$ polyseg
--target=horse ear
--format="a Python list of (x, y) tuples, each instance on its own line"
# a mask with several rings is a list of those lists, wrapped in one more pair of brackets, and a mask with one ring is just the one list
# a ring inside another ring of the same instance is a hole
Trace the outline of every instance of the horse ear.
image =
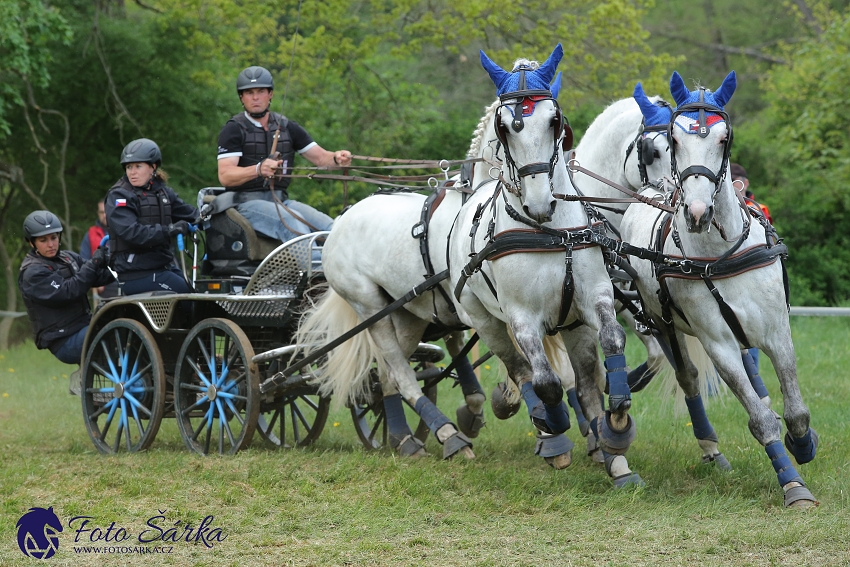
[(643, 90), (642, 83), (638, 81), (633, 92), (633, 97), (640, 108), (645, 118), (651, 117), (654, 112), (655, 105), (651, 102)]
[(685, 103), (691, 92), (687, 88), (681, 76), (678, 72), (674, 71), (671, 77), (670, 86), (671, 93), (677, 105), (681, 105)]
[(562, 85), (562, 73), (558, 71), (558, 73), (551, 85), (550, 90), (552, 94), (552, 98), (557, 99), (560, 89)]
[(563, 50), (562, 46), (559, 42), (552, 53), (536, 72), (544, 79), (547, 84), (551, 81), (554, 76), (558, 65), (563, 56)]
[(480, 49), (480, 60), (483, 67), (485, 69), (498, 90), (506, 79), (510, 74), (502, 69), (496, 64)]
[(737, 84), (735, 71), (733, 69), (727, 76), (722, 83), (720, 87), (714, 94), (715, 101), (720, 108), (724, 107), (726, 103), (730, 100), (736, 89)]

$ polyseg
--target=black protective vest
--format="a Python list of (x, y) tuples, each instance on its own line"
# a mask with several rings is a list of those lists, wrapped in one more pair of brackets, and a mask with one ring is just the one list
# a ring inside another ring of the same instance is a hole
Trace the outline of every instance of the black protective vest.
[[(89, 323), (90, 319), (90, 304), (87, 296), (82, 296), (78, 299), (69, 301), (59, 306), (48, 307), (33, 301), (28, 298), (26, 294), (22, 294), (25, 307), (32, 325), (33, 336), (37, 347), (41, 349), (48, 348), (57, 339), (69, 337)], [(71, 256), (65, 251), (59, 251), (60, 261), (47, 259), (37, 255), (27, 254), (20, 267), (19, 286), (25, 270), (35, 264), (41, 264), (54, 271), (64, 279), (72, 279), (80, 269)]]
[[(279, 159), (284, 161), (284, 169), (281, 173), (286, 174), (290, 172), (295, 155), (293, 144), (287, 127), (288, 119), (284, 116), (273, 112), (269, 112), (268, 130), (258, 127), (247, 118), (243, 112), (233, 116), (231, 120), (237, 123), (243, 131), (244, 139), (241, 156), (238, 163), (240, 167), (256, 166), (256, 164), (270, 157), (275, 132), (280, 128), (280, 134), (276, 150), (279, 154)], [(256, 178), (242, 185), (234, 187), (227, 187), (228, 190), (237, 191), (251, 191), (263, 189), (265, 180), (261, 178)], [(283, 190), (285, 196), (291, 178), (275, 179), (275, 189)]]
[[(138, 217), (138, 223), (147, 225), (158, 224), (166, 228), (172, 223), (171, 212), (171, 203), (164, 189), (164, 184), (159, 179), (148, 189), (142, 189), (134, 187), (122, 177), (110, 190), (120, 188), (126, 191), (132, 191), (139, 200), (140, 206)], [(149, 249), (139, 249), (130, 242), (125, 241), (116, 235), (110, 235), (110, 252), (114, 254), (128, 250), (140, 252), (144, 252)]]

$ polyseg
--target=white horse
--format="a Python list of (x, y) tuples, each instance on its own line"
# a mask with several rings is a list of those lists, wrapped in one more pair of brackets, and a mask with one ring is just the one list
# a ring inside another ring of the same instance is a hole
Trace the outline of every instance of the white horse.
[(818, 436), (809, 426), (810, 416), (798, 388), (794, 348), (790, 331), (783, 263), (784, 245), (778, 244), (769, 223), (758, 221), (726, 177), (732, 129), (723, 108), (736, 89), (735, 73), (730, 73), (716, 92), (688, 90), (677, 72), (671, 77), (671, 91), (677, 105), (669, 131), (671, 139), (671, 170), (676, 190), (667, 202), (676, 209), (672, 216), (642, 203), (633, 205), (625, 212), (621, 227), (623, 239), (633, 245), (664, 254), (649, 260), (635, 258), (632, 262), (639, 275), (638, 286), (645, 307), (672, 347), (676, 360), (678, 382), (683, 391), (705, 462), (721, 459), (716, 435), (705, 414), (697, 383), (697, 372), (684, 345), (683, 333), (698, 337), (720, 375), (750, 415), (749, 430), (765, 448), (784, 491), (784, 505), (806, 507), (818, 504), (786, 454), (781, 441), (781, 424), (750, 383), (739, 350), (754, 345), (769, 355), (779, 379), (784, 399), (784, 419), (788, 429), (784, 443), (800, 465), (814, 459)]
[[(430, 206), (425, 196), (414, 193), (376, 194), (357, 203), (336, 221), (323, 250), (323, 267), (330, 286), (328, 291), (304, 317), (299, 327), (297, 343), (320, 347), (379, 311), (423, 282), (423, 272), (428, 275), (446, 270), (446, 240), (462, 203), (462, 194), (450, 188)], [(466, 360), (461, 359), (458, 372), (466, 403), (457, 412), (457, 428), (444, 417), (422, 393), (407, 360), (429, 324), (436, 322), (449, 326), (459, 326), (448, 283), (440, 283), (445, 289), (429, 291), (332, 351), (320, 370), (322, 391), (340, 401), (355, 403), (369, 395), (369, 378), (373, 365), (377, 364), (383, 392), (391, 446), (404, 456), (425, 454), (421, 444), (411, 433), (403, 415), (402, 398), (420, 413), (444, 445), (444, 458), (459, 452), (473, 458), (469, 437), (475, 437), (484, 423), (482, 405), (485, 398)], [(483, 157), (489, 161), (476, 163), (471, 179), (473, 189), (489, 179), (489, 170), (502, 154), (499, 144), (485, 138), (491, 131), (498, 102), (488, 107), (475, 133), (469, 153), (470, 157)], [(559, 468), (569, 461), (569, 449), (552, 455), (552, 442), (542, 456)], [(461, 345), (455, 340), (446, 340), (450, 353), (455, 356)], [(424, 238), (429, 258), (423, 258), (420, 246)], [(424, 209), (428, 209), (426, 226), (420, 225)], [(561, 434), (561, 449), (567, 438)]]
[[(450, 235), (448, 256), (460, 319), (477, 330), (486, 344), (504, 363), (511, 378), (519, 385), (533, 421), (540, 431), (540, 454), (553, 450), (556, 442), (546, 434), (560, 434), (569, 426), (561, 383), (546, 357), (543, 341), (547, 333), (560, 332), (575, 370), (579, 400), (603, 452), (607, 471), (617, 486), (643, 483), (639, 476), (630, 470), (624, 455), (635, 434), (634, 422), (629, 416), (631, 400), (626, 378), (624, 350), (625, 333), (616, 320), (612, 288), (601, 251), (593, 242), (603, 227), (593, 225), (579, 202), (557, 201), (554, 193), (575, 194), (569, 182), (562, 145), (565, 129), (563, 116), (548, 87), (562, 54), (560, 45), (538, 69), (520, 64), (510, 72), (502, 70), (481, 51), (481, 61), (497, 88), (501, 103), (495, 116), (495, 132), (506, 156), (499, 169), (499, 181), (480, 188), (461, 209)], [(608, 412), (603, 412), (599, 384), (607, 383), (610, 391)], [(607, 375), (596, 350), (601, 344)]]
[[(633, 191), (639, 191), (649, 184), (658, 186), (670, 177), (669, 146), (667, 140), (667, 127), (670, 121), (671, 109), (668, 103), (659, 97), (647, 97), (640, 82), (636, 84), (632, 97), (616, 101), (605, 109), (590, 125), (575, 150), (574, 158), (579, 165), (601, 177)], [(620, 313), (632, 328), (640, 329), (637, 335), (647, 349), (647, 360), (629, 373), (629, 384), (633, 392), (641, 390), (665, 363), (664, 353), (658, 342), (639, 325), (635, 325), (633, 313), (621, 308)], [(573, 173), (574, 182), (579, 191), (589, 197), (628, 201), (628, 196), (610, 185), (580, 171)], [(612, 233), (618, 238), (622, 216), (629, 204), (620, 202), (591, 202), (593, 206), (604, 216)]]

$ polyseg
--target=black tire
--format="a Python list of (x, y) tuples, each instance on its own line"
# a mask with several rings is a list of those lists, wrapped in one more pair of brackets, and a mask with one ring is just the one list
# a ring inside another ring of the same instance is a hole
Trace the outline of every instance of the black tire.
[(155, 438), (163, 416), (166, 384), (163, 363), (159, 349), (151, 332), (140, 322), (130, 319), (115, 319), (100, 330), (89, 346), (84, 362), (81, 394), (83, 415), (87, 430), (97, 450), (105, 454), (113, 454), (123, 450), (135, 452), (147, 449)]
[(257, 366), (252, 361), (254, 351), (244, 331), (230, 320), (211, 318), (200, 322), (190, 331), (181, 348), (176, 367), (174, 381), (174, 410), (181, 436), (189, 449), (200, 454), (208, 454), (212, 451), (221, 454), (233, 454), (249, 446), (256, 426), (259, 413), (259, 380)]

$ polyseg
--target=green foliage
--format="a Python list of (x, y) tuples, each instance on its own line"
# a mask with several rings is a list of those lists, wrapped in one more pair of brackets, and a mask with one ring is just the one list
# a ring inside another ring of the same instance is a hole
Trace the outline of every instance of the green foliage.
[(10, 110), (10, 105), (21, 105), (25, 96), (24, 79), (36, 87), (45, 87), (50, 82), (50, 71), (48, 67), (52, 59), (51, 46), (58, 42), (67, 45), (71, 38), (72, 31), (58, 9), (43, 0), (6, 0), (0, 3), (0, 139), (11, 133), (6, 116)]
[(791, 66), (773, 68), (764, 83), (765, 99), (768, 105), (759, 120), (738, 129), (736, 157), (749, 168), (753, 164), (754, 193), (769, 205), (777, 227), (790, 249), (789, 270), (792, 277), (792, 303), (818, 305), (845, 302), (850, 298), (850, 188), (850, 145), (847, 128), (850, 116), (847, 94), (850, 90), (850, 64), (847, 59), (850, 48), (850, 16), (844, 15), (828, 27), (821, 36), (787, 50), (787, 56), (795, 62)]

